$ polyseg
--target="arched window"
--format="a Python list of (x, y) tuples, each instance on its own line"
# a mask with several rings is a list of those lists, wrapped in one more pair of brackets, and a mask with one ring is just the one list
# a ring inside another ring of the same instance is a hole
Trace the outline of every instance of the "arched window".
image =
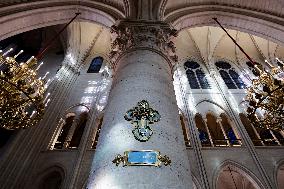
[(95, 149), (96, 149), (96, 148), (98, 141), (102, 125), (103, 121), (103, 117), (98, 120), (99, 122), (96, 132), (93, 142), (92, 147), (90, 148)]
[(80, 116), (78, 125), (76, 127), (72, 136), (72, 138), (68, 147), (71, 148), (78, 148), (85, 129), (88, 118), (88, 114), (86, 113), (82, 113)]
[(202, 69), (200, 65), (196, 62), (192, 61), (188, 61), (184, 63), (184, 67), (186, 71), (187, 76), (189, 84), (192, 90), (193, 89), (201, 89), (199, 88), (206, 89), (210, 89), (210, 86), (206, 78), (205, 74)]
[(212, 145), (210, 141), (210, 140), (207, 130), (206, 126), (202, 117), (200, 114), (196, 114), (195, 116), (195, 120), (196, 126), (198, 130), (199, 138), (202, 146), (210, 146)]
[(264, 129), (258, 128), (257, 129), (259, 132), (260, 137), (264, 143), (265, 145), (269, 146), (273, 146), (278, 145), (278, 144), (273, 135), (274, 135), (272, 131), (268, 129)]
[(284, 134), (283, 131), (276, 131), (262, 128), (254, 127), (254, 125), (252, 125), (246, 116), (242, 113), (240, 113), (240, 118), (251, 139), (255, 146), (260, 146), (264, 145), (268, 146), (283, 145), (284, 143), (284, 137), (283, 139)]
[(279, 131), (273, 130), (272, 131), (274, 135), (277, 139), (281, 145), (284, 145), (284, 134), (283, 130)]
[(87, 73), (97, 73), (99, 72), (103, 62), (103, 58), (99, 56), (99, 57), (94, 58), (91, 63), (88, 69)]
[(57, 138), (53, 148), (56, 149), (62, 149), (64, 146), (64, 142), (66, 141), (68, 134), (73, 122), (74, 122), (75, 116), (75, 114), (70, 113), (72, 114), (67, 115), (67, 117), (64, 124), (60, 129), (58, 132), (59, 132), (59, 134)]
[(282, 164), (282, 165), (278, 167), (277, 174), (277, 184), (279, 189), (280, 189), (284, 188), (284, 164)]
[(190, 143), (188, 130), (185, 124), (185, 119), (181, 114), (180, 117), (180, 122), (182, 127), (184, 138), (185, 143), (186, 147), (190, 147), (192, 145)]
[(248, 134), (252, 141), (255, 146), (262, 146), (263, 144), (257, 131), (254, 127), (250, 122), (246, 116), (245, 114), (241, 113), (239, 115), (242, 123), (244, 126)]
[(245, 85), (240, 77), (233, 67), (228, 63), (223, 61), (219, 61), (215, 63), (215, 64), (219, 72), (225, 83), (229, 89), (241, 89), (245, 88)]
[(63, 180), (60, 173), (56, 171), (54, 171), (50, 173), (44, 178), (43, 179), (39, 185), (38, 189), (59, 189), (61, 188), (62, 180)]
[(227, 116), (223, 113), (220, 115), (221, 119), (221, 126), (223, 127), (224, 133), (225, 133), (229, 144), (233, 146), (238, 146), (242, 143), (239, 142), (241, 141), (237, 134), (236, 134), (229, 121)]
[(55, 166), (51, 167), (50, 167), (42, 172), (42, 173), (38, 175), (37, 180), (34, 181), (34, 186), (31, 188), (44, 189), (60, 189), (62, 188), (62, 184), (64, 180), (65, 174), (64, 170), (61, 167)]
[(220, 123), (215, 116), (210, 113), (209, 112), (206, 116), (207, 120), (207, 126), (211, 135), (213, 143), (216, 146), (226, 146), (228, 145), (226, 139), (224, 135), (224, 131), (222, 129), (222, 125), (221, 127)]

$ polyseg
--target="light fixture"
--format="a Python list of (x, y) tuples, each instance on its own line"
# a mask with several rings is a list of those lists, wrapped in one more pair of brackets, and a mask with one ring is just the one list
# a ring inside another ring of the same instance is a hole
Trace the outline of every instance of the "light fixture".
[[(270, 70), (263, 69), (257, 65), (243, 49), (239, 45), (230, 35), (217, 19), (218, 18), (213, 18), (216, 22), (226, 33), (245, 55), (247, 57), (254, 67), (259, 76), (255, 79), (252, 80), (252, 85), (247, 88), (247, 95), (245, 101), (248, 102), (246, 111), (248, 118), (253, 125), (260, 128), (278, 130), (284, 130), (284, 83), (283, 70), (277, 67), (265, 60), (270, 68)], [(282, 61), (276, 58), (277, 61), (283, 65), (284, 65)]]
[(258, 78), (252, 80), (252, 85), (247, 88), (247, 95), (246, 100), (248, 103), (248, 108), (246, 109), (247, 115), (252, 124), (258, 127), (267, 129), (267, 128), (275, 130), (283, 130), (284, 122), (284, 84), (283, 77), (281, 77), (282, 71), (277, 67), (275, 67), (267, 61), (266, 61), (271, 68), (270, 72), (260, 70), (255, 64), (255, 67), (260, 74)]
[(36, 72), (34, 69), (37, 62), (35, 58), (31, 57), (27, 62), (19, 63), (16, 61), (17, 55), (19, 55), (24, 51), (20, 51), (16, 56), (12, 57), (6, 57), (7, 53), (0, 53), (0, 120), (0, 127), (7, 129), (12, 130), (20, 128), (26, 128), (35, 125), (41, 118), (43, 114), (44, 110), (44, 104), (43, 100), (45, 91), (44, 86), (45, 82), (41, 79), (38, 79)]
[(80, 13), (76, 13), (76, 16), (62, 28), (54, 38), (48, 42), (45, 48), (35, 57), (31, 57), (28, 61), (24, 62), (18, 62), (17, 57), (23, 53), (22, 49), (19, 53), (12, 57), (7, 55), (13, 51), (12, 48), (5, 52), (0, 51), (0, 127), (5, 129), (12, 130), (23, 128), (27, 128), (36, 125), (41, 119), (44, 113), (44, 109), (51, 99), (46, 99), (50, 94), (48, 93), (45, 98), (44, 95), (46, 88), (46, 77), (48, 73), (42, 78), (37, 78), (37, 72), (40, 67), (42, 63), (37, 66), (37, 61), (41, 59), (44, 53), (67, 27), (70, 23), (71, 24)]

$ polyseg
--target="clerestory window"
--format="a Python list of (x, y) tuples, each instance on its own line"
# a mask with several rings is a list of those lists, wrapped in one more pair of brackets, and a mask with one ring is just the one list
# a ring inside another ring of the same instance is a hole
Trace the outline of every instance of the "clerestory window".
[(215, 63), (215, 64), (222, 78), (229, 89), (242, 89), (246, 87), (244, 83), (237, 72), (235, 70), (229, 63), (223, 61), (219, 61)]
[(193, 61), (188, 61), (184, 63), (184, 67), (186, 71), (186, 73), (190, 87), (192, 88), (190, 89), (210, 89), (210, 86), (207, 80), (204, 72), (200, 65), (197, 62)]
[(103, 58), (99, 56), (99, 57), (94, 58), (91, 63), (87, 71), (87, 73), (98, 73), (100, 70), (103, 62)]

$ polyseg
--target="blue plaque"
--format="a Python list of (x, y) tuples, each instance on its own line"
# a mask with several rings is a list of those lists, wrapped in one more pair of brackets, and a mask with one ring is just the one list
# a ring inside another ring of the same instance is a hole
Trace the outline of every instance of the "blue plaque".
[(131, 150), (129, 151), (125, 151), (123, 156), (119, 154), (117, 154), (112, 162), (118, 166), (121, 162), (123, 165), (124, 166), (154, 166), (159, 167), (162, 163), (166, 166), (170, 165), (171, 163), (171, 161), (167, 155), (161, 156), (159, 151), (151, 150), (143, 150), (139, 151), (135, 150)]
[(125, 154), (126, 158), (127, 158), (125, 163), (126, 163), (127, 166), (132, 165), (140, 165), (155, 166), (159, 166), (160, 164), (160, 162), (158, 158), (160, 153), (157, 151), (148, 150), (145, 150), (141, 151), (126, 151)]

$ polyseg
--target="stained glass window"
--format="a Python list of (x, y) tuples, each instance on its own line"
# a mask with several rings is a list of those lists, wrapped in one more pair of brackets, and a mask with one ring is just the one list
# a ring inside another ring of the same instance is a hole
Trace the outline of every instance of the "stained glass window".
[(99, 56), (99, 57), (94, 58), (91, 63), (88, 69), (87, 73), (97, 73), (99, 72), (103, 62), (103, 58)]
[(198, 129), (199, 134), (199, 138), (202, 144), (205, 143), (203, 144), (207, 144), (209, 141), (208, 134), (204, 131), (200, 129)]
[(215, 64), (219, 72), (225, 83), (229, 89), (242, 89), (246, 87), (239, 75), (235, 70), (229, 63), (223, 61), (219, 61), (215, 63)]
[(205, 74), (202, 69), (200, 65), (197, 63), (193, 61), (188, 61), (184, 63), (184, 67), (186, 71), (186, 73), (190, 87), (192, 88), (190, 89), (201, 89), (199, 88), (206, 89), (210, 89), (210, 86), (206, 78)]

